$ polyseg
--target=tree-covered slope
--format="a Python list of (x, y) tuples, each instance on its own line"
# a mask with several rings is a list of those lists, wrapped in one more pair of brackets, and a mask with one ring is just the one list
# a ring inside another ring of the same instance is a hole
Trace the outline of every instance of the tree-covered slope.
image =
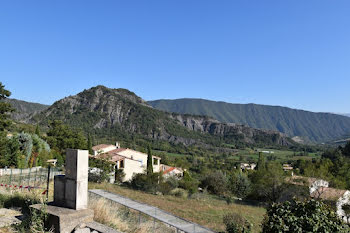
[(2, 100), (9, 103), (11, 104), (11, 105), (15, 110), (15, 111), (11, 113), (11, 118), (17, 121), (26, 121), (34, 114), (44, 110), (48, 108), (50, 106), (37, 103), (28, 102), (20, 100), (7, 98), (8, 99)]
[(151, 107), (142, 99), (126, 89), (112, 89), (102, 86), (97, 86), (73, 96), (70, 96), (56, 102), (47, 109), (37, 114), (31, 119), (32, 123), (39, 123), (46, 126), (50, 120), (61, 120), (74, 127), (81, 128), (86, 132), (90, 132), (98, 137), (130, 137), (130, 135), (137, 135), (154, 140), (159, 140), (188, 145), (195, 144), (205, 144), (220, 145), (223, 143), (241, 144), (288, 145), (294, 144), (291, 140), (278, 132), (265, 130), (254, 129), (246, 126), (231, 124), (225, 124), (211, 118), (167, 113), (163, 111), (157, 110)]
[(222, 102), (218, 102), (200, 99), (178, 99), (174, 100), (157, 100), (147, 102), (156, 109), (183, 114), (192, 114), (210, 116), (222, 122), (244, 124), (256, 128), (275, 130), (279, 131), (293, 137), (296, 136), (315, 142), (327, 142), (344, 136), (350, 133), (350, 119), (349, 117), (328, 113), (317, 113), (306, 111), (293, 109), (285, 107), (251, 104), (234, 104)]

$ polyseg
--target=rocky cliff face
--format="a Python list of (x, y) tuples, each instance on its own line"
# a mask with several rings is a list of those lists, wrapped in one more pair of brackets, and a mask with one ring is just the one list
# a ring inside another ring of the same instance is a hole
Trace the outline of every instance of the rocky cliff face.
[(78, 127), (82, 128), (86, 131), (97, 131), (102, 132), (114, 130), (118, 130), (124, 134), (138, 134), (150, 138), (188, 145), (198, 143), (207, 144), (218, 139), (218, 137), (222, 138), (226, 141), (249, 143), (263, 143), (283, 145), (288, 145), (292, 143), (288, 138), (277, 132), (271, 131), (254, 129), (246, 126), (233, 124), (225, 124), (213, 119), (206, 117), (166, 113), (152, 108), (143, 100), (130, 91), (123, 89), (110, 89), (103, 86), (98, 86), (82, 92), (74, 96), (70, 96), (56, 102), (49, 108), (33, 117), (32, 121), (47, 124), (49, 120), (59, 119), (74, 127)]
[(276, 131), (269, 130), (255, 129), (244, 125), (229, 123), (222, 123), (214, 119), (207, 117), (187, 115), (172, 114), (171, 117), (177, 120), (181, 124), (190, 130), (196, 131), (222, 137), (230, 137), (234, 136), (242, 139), (246, 143), (258, 143), (261, 138), (265, 137), (270, 141), (276, 144), (286, 146), (292, 144), (292, 140), (281, 133)]

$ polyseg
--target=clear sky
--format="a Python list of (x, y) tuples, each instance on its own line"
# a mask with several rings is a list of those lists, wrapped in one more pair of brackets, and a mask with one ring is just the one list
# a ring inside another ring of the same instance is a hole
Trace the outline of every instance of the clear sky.
[(34, 1), (4, 0), (0, 2), (0, 80), (12, 93), (12, 97), (28, 101), (50, 104), (59, 99), (100, 84), (113, 88), (127, 88), (147, 100), (191, 97), (225, 101), (235, 103), (254, 103), (285, 106), (315, 111), (336, 112), (350, 112), (350, 0), (272, 0), (210, 0), (162, 0), (156, 1), (80, 0)]

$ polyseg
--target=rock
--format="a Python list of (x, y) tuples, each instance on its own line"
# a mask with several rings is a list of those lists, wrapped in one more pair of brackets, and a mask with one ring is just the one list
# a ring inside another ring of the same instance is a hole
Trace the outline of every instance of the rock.
[(88, 228), (82, 228), (75, 230), (74, 233), (91, 233), (90, 229)]

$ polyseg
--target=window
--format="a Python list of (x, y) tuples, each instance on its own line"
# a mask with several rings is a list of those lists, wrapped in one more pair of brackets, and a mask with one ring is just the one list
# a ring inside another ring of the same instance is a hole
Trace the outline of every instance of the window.
[(120, 160), (122, 161), (119, 161), (119, 168), (124, 168), (124, 160)]
[(153, 165), (158, 165), (158, 159), (154, 158), (153, 159)]

